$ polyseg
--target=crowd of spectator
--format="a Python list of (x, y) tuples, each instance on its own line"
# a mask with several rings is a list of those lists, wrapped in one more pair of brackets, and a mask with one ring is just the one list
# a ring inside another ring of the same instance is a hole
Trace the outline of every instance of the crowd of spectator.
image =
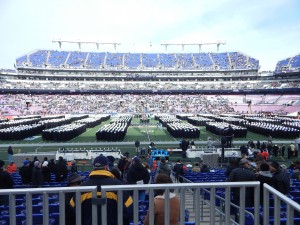
[(193, 81), (178, 82), (170, 81), (107, 81), (103, 82), (99, 81), (98, 82), (84, 81), (80, 82), (76, 81), (51, 81), (17, 80), (2, 80), (0, 83), (0, 89), (18, 89), (23, 90), (29, 88), (35, 90), (79, 90), (77, 91), (84, 90), (141, 90), (139, 89), (146, 90), (233, 90), (256, 89), (271, 89), (294, 88), (299, 88), (300, 86), (299, 82), (287, 81), (280, 81), (276, 82), (272, 81), (263, 81), (265, 82), (257, 81), (234, 82), (228, 81), (212, 81), (214, 82), (207, 81), (205, 82)]

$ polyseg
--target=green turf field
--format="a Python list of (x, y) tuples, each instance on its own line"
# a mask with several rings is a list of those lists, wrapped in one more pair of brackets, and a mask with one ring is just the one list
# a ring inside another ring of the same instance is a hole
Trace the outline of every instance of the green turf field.
[[(151, 141), (155, 143), (157, 149), (178, 148), (180, 139), (172, 137), (166, 130), (166, 128), (157, 126), (157, 120), (151, 119), (149, 125), (139, 125), (139, 118), (133, 118), (132, 123), (133, 125), (129, 127), (126, 135), (123, 141), (114, 143), (98, 141), (97, 142), (95, 134), (97, 130), (105, 124), (110, 123), (111, 120), (106, 121), (101, 123), (101, 125), (86, 130), (86, 132), (75, 138), (65, 143), (61, 143), (46, 141), (42, 141), (41, 135), (37, 136), (30, 140), (10, 141), (4, 141), (0, 142), (1, 145), (0, 150), (0, 159), (6, 159), (6, 153), (8, 145), (20, 144), (20, 146), (14, 147), (14, 153), (39, 152), (56, 151), (60, 147), (66, 147), (71, 146), (73, 147), (90, 149), (91, 147), (95, 148), (112, 147), (117, 147), (123, 152), (127, 151), (134, 155), (134, 143), (137, 138), (141, 143), (141, 148), (147, 148)], [(219, 141), (219, 137), (209, 132), (207, 132), (204, 126), (200, 126), (200, 138), (193, 140), (200, 145), (206, 145), (206, 143), (208, 136), (212, 137), (217, 142)], [(234, 141), (247, 143), (250, 139), (256, 142), (257, 140), (266, 141), (267, 137), (250, 132), (248, 132), (246, 138), (234, 138), (233, 144), (237, 147), (241, 144), (235, 144)], [(273, 139), (273, 141), (286, 141), (294, 142), (294, 140), (278, 139)], [(55, 146), (43, 146), (43, 144), (50, 144), (48, 143), (58, 144)], [(28, 146), (28, 144), (34, 144), (34, 146)]]

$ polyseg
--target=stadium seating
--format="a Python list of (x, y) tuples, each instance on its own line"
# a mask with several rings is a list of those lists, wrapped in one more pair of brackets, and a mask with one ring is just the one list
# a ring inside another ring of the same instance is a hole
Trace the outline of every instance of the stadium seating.
[[(166, 69), (189, 70), (224, 70), (243, 69), (248, 70), (250, 69), (257, 70), (259, 66), (259, 61), (255, 59), (238, 52), (220, 53), (169, 53), (111, 53), (109, 52), (105, 53), (69, 51), (55, 51), (39, 50), (27, 55), (23, 56), (16, 59), (16, 67), (51, 68), (78, 69), (101, 69), (108, 68), (112, 69), (116, 68), (129, 69), (140, 69), (138, 68), (149, 69)], [(295, 58), (292, 65), (298, 65), (299, 59)]]
[(300, 54), (298, 55), (281, 60), (276, 64), (275, 73), (281, 74), (280, 73), (298, 72), (300, 71)]

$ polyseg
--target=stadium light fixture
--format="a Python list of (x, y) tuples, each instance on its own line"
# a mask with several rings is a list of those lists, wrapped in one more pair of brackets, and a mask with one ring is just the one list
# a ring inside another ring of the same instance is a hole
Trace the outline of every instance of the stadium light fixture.
[(52, 42), (54, 43), (58, 43), (61, 51), (62, 42), (63, 43), (71, 43), (78, 44), (80, 51), (81, 49), (82, 44), (95, 44), (97, 48), (98, 50), (99, 48), (100, 43), (102, 45), (113, 45), (115, 50), (116, 50), (117, 46), (122, 44), (118, 42), (108, 42), (94, 41), (90, 41), (74, 40), (69, 40), (65, 39), (63, 40), (59, 38), (55, 39), (53, 39)]
[(198, 46), (199, 48), (199, 52), (201, 52), (201, 49), (202, 45), (216, 45), (217, 47), (217, 53), (219, 50), (220, 45), (225, 45), (226, 43), (226, 41), (215, 41), (207, 42), (201, 41), (199, 42), (195, 42), (179, 43), (165, 42), (161, 43), (161, 46), (164, 46), (166, 51), (167, 51), (168, 46), (173, 45), (178, 46), (182, 46), (182, 50), (184, 51), (185, 46)]

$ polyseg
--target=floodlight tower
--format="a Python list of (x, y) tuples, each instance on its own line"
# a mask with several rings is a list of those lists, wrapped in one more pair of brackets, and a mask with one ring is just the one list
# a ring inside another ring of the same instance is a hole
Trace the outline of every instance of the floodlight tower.
[(171, 43), (165, 42), (161, 43), (162, 46), (164, 46), (166, 51), (167, 51), (168, 46), (174, 45), (177, 46), (182, 46), (182, 50), (184, 51), (184, 47), (187, 46), (198, 46), (199, 48), (199, 52), (201, 52), (201, 49), (202, 45), (216, 45), (217, 47), (217, 52), (219, 52), (219, 49), (220, 45), (225, 45), (226, 43), (226, 41), (220, 41), (204, 42), (200, 41), (200, 42), (193, 43), (195, 42), (187, 43), (175, 43), (169, 42)]
[(102, 45), (113, 45), (115, 50), (116, 50), (118, 45), (121, 45), (121, 43), (117, 42), (109, 42), (93, 41), (88, 41), (74, 40), (76, 41), (72, 40), (69, 40), (65, 39), (67, 40), (57, 39), (53, 39), (52, 42), (54, 43), (58, 43), (59, 45), (60, 50), (61, 50), (62, 44), (63, 43), (71, 43), (78, 44), (79, 50), (81, 50), (82, 43), (83, 44), (95, 44), (97, 48), (98, 50), (99, 48), (100, 43)]

